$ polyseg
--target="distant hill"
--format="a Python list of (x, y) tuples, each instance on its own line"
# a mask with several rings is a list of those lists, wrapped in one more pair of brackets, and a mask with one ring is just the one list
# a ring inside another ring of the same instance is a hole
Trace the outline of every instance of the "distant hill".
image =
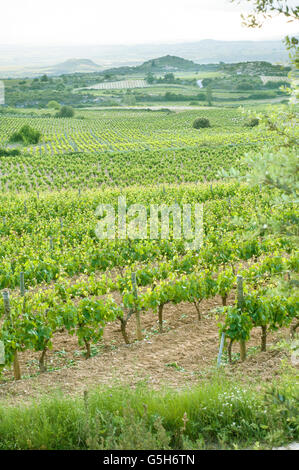
[[(134, 45), (46, 46), (33, 47), (29, 46), (14, 46), (0, 45), (0, 78), (15, 77), (37, 76), (43, 73), (56, 74), (83, 72), (96, 72), (103, 69), (111, 69), (122, 66), (127, 67), (138, 66), (151, 62), (152, 57), (183, 57), (198, 64), (213, 64), (221, 62), (229, 63), (263, 61), (274, 63), (289, 63), (288, 53), (282, 40), (254, 41), (224, 41), (207, 39), (195, 42), (171, 44), (140, 44)], [(67, 60), (71, 57), (83, 57), (86, 59), (75, 59)], [(175, 59), (173, 65), (175, 66)]]
[(290, 66), (275, 65), (265, 61), (255, 61), (251, 62), (244, 62), (228, 64), (220, 64), (218, 69), (224, 72), (234, 74), (240, 74), (257, 75), (286, 76), (291, 69)]
[(147, 61), (140, 65), (134, 66), (117, 67), (103, 70), (101, 73), (114, 75), (115, 74), (119, 75), (147, 73), (162, 73), (180, 71), (214, 71), (219, 70), (221, 64), (197, 64), (190, 60), (185, 59), (181, 57), (175, 56), (168, 55), (152, 59)]
[[(265, 61), (273, 63), (278, 62), (289, 62), (288, 52), (283, 42), (278, 40), (258, 41), (224, 41), (207, 39), (197, 42), (185, 44), (179, 44), (176, 49), (176, 54), (195, 61), (195, 62), (203, 64), (219, 62), (221, 61), (226, 63), (254, 61)], [(171, 48), (168, 52), (171, 53)]]
[(162, 57), (151, 59), (138, 66), (128, 67), (118, 67), (111, 69), (106, 69), (100, 72), (102, 74), (117, 75), (136, 74), (159, 73), (190, 71), (198, 72), (213, 71), (219, 71), (231, 74), (265, 75), (286, 76), (290, 69), (292, 68), (280, 65), (275, 65), (265, 61), (252, 61), (232, 63), (226, 64), (222, 62), (214, 64), (196, 64), (195, 62), (176, 56), (167, 55)]
[(86, 73), (97, 72), (102, 70), (104, 68), (89, 59), (71, 59), (55, 65), (51, 67), (45, 68), (44, 67), (43, 72), (49, 75), (58, 75), (76, 73)]
[(178, 70), (195, 71), (199, 69), (199, 65), (190, 60), (185, 59), (177, 56), (166, 55), (166, 56), (161, 57), (144, 62), (145, 63), (135, 68), (139, 71), (151, 72), (164, 71), (168, 71), (172, 72)]

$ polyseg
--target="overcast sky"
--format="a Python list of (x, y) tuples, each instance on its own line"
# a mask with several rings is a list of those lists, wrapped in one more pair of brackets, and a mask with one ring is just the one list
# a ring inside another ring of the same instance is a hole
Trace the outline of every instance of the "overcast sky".
[(241, 26), (240, 12), (248, 10), (247, 2), (240, 5), (231, 3), (227, 0), (49, 0), (6, 0), (0, 4), (0, 44), (46, 45), (89, 44), (135, 44), (165, 42), (181, 42), (205, 39), (240, 40), (255, 39), (271, 39), (298, 32), (298, 25), (288, 23), (283, 19), (275, 19), (268, 23), (260, 30), (251, 30)]

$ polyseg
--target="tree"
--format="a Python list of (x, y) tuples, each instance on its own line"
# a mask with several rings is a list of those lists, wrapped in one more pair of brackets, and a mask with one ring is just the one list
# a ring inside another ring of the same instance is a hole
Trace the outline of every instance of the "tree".
[(252, 120), (258, 120), (260, 127), (266, 131), (272, 131), (274, 138), (274, 143), (264, 147), (264, 152), (258, 154), (250, 153), (246, 156), (244, 161), (251, 169), (247, 176), (247, 180), (253, 184), (263, 184), (280, 190), (283, 194), (283, 201), (295, 202), (299, 198), (298, 163), (298, 159), (296, 150), (299, 144), (298, 117), (296, 111), (292, 105), (285, 105), (287, 106), (277, 108), (269, 107), (268, 112), (264, 114), (252, 113)]
[[(243, 1), (251, 4), (253, 9), (252, 12), (246, 15), (242, 14), (241, 17), (243, 21), (243, 25), (250, 28), (261, 28), (266, 21), (272, 19), (274, 15), (278, 15), (283, 16), (288, 19), (288, 22), (298, 21), (299, 17), (299, 6), (291, 5), (289, 0), (229, 0), (232, 2), (236, 2), (240, 3)], [(299, 40), (295, 37), (287, 37), (284, 39), (288, 49), (294, 52), (292, 61), (299, 65), (298, 49)]]
[(173, 73), (166, 73), (164, 77), (164, 81), (168, 83), (174, 83), (175, 81), (175, 77)]
[(254, 118), (254, 117), (250, 119), (248, 123), (245, 124), (246, 126), (251, 127), (255, 127), (259, 125), (259, 120), (258, 118)]
[(41, 133), (28, 125), (24, 125), (20, 130), (21, 131), (15, 132), (13, 133), (10, 138), (10, 142), (19, 143), (21, 143), (25, 145), (36, 144), (40, 141)]
[(209, 83), (206, 90), (206, 99), (208, 103), (209, 106), (212, 106), (212, 102), (213, 98), (211, 84)]
[(154, 83), (155, 79), (155, 77), (150, 71), (146, 76), (146, 78), (145, 79), (148, 84), (150, 84)]
[[(289, 0), (242, 0), (248, 3), (252, 4), (253, 9), (252, 13), (246, 15), (242, 14), (241, 17), (245, 26), (253, 28), (261, 28), (266, 20), (272, 19), (275, 14), (278, 14), (286, 17), (290, 21), (294, 21), (299, 19), (299, 7), (290, 5)], [(236, 2), (241, 3), (240, 0), (231, 0), (231, 2)]]
[(128, 89), (124, 96), (123, 101), (124, 104), (130, 106), (132, 106), (136, 105), (136, 98), (134, 94), (129, 90)]
[(52, 100), (48, 102), (47, 106), (49, 109), (53, 109), (60, 110), (60, 106), (61, 107), (59, 103), (57, 101), (53, 100)]
[(209, 119), (202, 117), (200, 117), (196, 119), (195, 120), (193, 123), (193, 128), (198, 129), (202, 128), (206, 128), (211, 127)]
[(69, 118), (73, 117), (75, 113), (73, 108), (69, 106), (62, 106), (59, 112), (57, 114), (56, 112), (56, 117), (61, 118)]
[[(291, 96), (290, 104), (283, 106), (270, 106), (265, 113), (251, 113), (251, 119), (258, 119), (261, 130), (272, 132), (274, 138), (272, 143), (267, 144), (257, 155), (253, 152), (246, 155), (242, 164), (249, 169), (245, 177), (248, 183), (254, 185), (259, 184), (280, 190), (280, 195), (274, 203), (282, 206), (282, 213), (284, 205), (297, 204), (299, 199), (299, 183), (298, 150), (299, 138), (298, 113), (295, 106), (298, 96), (298, 84), (294, 79), (288, 91)], [(283, 15), (293, 21), (298, 20), (299, 7), (290, 7), (288, 1), (262, 0), (245, 0), (254, 5), (253, 13), (249, 14), (246, 19), (243, 14), (244, 23), (249, 27), (261, 27), (265, 19), (271, 19), (274, 13)], [(282, 219), (280, 223), (270, 220), (275, 231), (288, 233), (289, 235), (298, 236), (298, 220), (289, 220), (288, 224)], [(295, 75), (299, 69), (298, 46), (298, 40), (294, 38), (286, 38), (286, 45), (291, 52), (290, 56)], [(292, 80), (292, 71), (289, 76)]]

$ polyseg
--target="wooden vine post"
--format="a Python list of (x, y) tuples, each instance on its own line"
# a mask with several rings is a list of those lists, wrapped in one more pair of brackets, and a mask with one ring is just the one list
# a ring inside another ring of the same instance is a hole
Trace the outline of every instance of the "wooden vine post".
[[(141, 327), (140, 311), (139, 311), (137, 307), (135, 311), (136, 319), (136, 326), (137, 338), (139, 341), (143, 339)], [(134, 271), (131, 275), (131, 278), (133, 290), (133, 294), (136, 300), (138, 298), (137, 287), (136, 277), (136, 273)]]
[[(290, 330), (291, 338), (294, 339), (295, 337), (296, 331), (299, 326), (299, 321), (296, 321), (296, 323), (292, 324), (290, 328)], [(286, 279), (288, 283), (291, 283), (291, 273), (288, 269), (286, 272)]]
[(0, 340), (0, 365), (5, 365), (5, 351), (4, 342)]
[(21, 272), (20, 275), (20, 288), (21, 296), (24, 297), (25, 295), (25, 285), (24, 272)]
[(222, 333), (221, 338), (220, 344), (219, 351), (217, 359), (217, 367), (220, 367), (221, 363), (221, 362), (223, 351), (225, 340), (225, 333)]
[[(4, 291), (3, 293), (3, 297), (5, 314), (7, 318), (10, 322), (12, 322), (10, 304), (9, 296), (9, 292), (8, 291)], [(15, 351), (14, 359), (13, 363), (14, 375), (15, 380), (20, 380), (21, 378), (21, 373), (20, 368), (17, 351)]]
[(50, 250), (53, 251), (54, 249), (53, 237), (51, 235), (50, 240)]
[(163, 333), (163, 312), (164, 304), (160, 304), (158, 308), (158, 316), (159, 328), (159, 332), (162, 333)]
[[(242, 313), (243, 305), (244, 301), (243, 286), (243, 278), (241, 275), (237, 275), (237, 303), (238, 307), (241, 311), (241, 315)], [(246, 344), (245, 340), (240, 340), (240, 355), (241, 361), (245, 361), (246, 357)]]
[(20, 292), (21, 296), (23, 299), (23, 315), (25, 312), (25, 301), (26, 303), (25, 294), (25, 281), (24, 272), (21, 272), (20, 275)]
[(228, 198), (228, 202), (229, 210), (229, 214), (231, 214), (231, 201), (229, 196)]

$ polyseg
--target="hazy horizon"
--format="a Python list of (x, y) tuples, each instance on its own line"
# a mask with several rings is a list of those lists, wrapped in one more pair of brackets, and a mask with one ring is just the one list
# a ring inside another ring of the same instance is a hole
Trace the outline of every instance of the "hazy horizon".
[(189, 44), (205, 41), (237, 42), (260, 42), (283, 41), (286, 35), (276, 35), (276, 36), (261, 38), (257, 37), (249, 39), (218, 39), (214, 37), (207, 37), (195, 40), (185, 40), (179, 41), (175, 40), (163, 41), (149, 41), (145, 42), (125, 43), (89, 43), (84, 44), (80, 43), (64, 44), (62, 43), (58, 44), (43, 44), (39, 45), (32, 43), (21, 43), (23, 44), (15, 43), (0, 43), (0, 47), (5, 48), (34, 48), (47, 49), (63, 47), (65, 48), (82, 47), (120, 47), (145, 46), (149, 46), (153, 45), (155, 46), (162, 45)]
[(4, 20), (0, 32), (0, 46), (27, 47), (38, 46), (45, 47), (87, 45), (107, 46), (128, 45), (166, 44), (197, 42), (206, 39), (228, 41), (250, 41), (279, 39), (288, 34), (297, 34), (295, 23), (288, 23), (284, 17), (277, 17), (268, 22), (260, 29), (248, 29), (241, 25), (240, 14), (250, 10), (247, 3), (232, 3), (228, 0), (211, 0), (207, 3), (197, 0), (164, 0), (154, 0), (149, 4), (142, 4), (136, 0), (128, 0), (124, 3), (119, 0), (112, 0), (108, 3), (96, 3), (92, 0), (85, 0), (83, 8), (82, 2), (78, 0), (68, 1), (55, 0), (40, 7), (41, 3), (36, 0), (29, 0), (25, 3), (21, 0), (13, 0), (1, 6), (1, 15)]

